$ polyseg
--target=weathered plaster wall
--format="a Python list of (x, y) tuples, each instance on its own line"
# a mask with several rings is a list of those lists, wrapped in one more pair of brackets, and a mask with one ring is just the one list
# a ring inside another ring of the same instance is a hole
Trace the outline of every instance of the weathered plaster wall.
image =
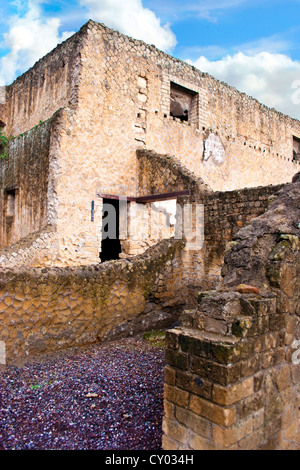
[[(198, 206), (200, 215), (203, 205), (203, 247), (196, 245), (194, 249), (184, 249), (185, 262), (182, 274), (186, 279), (185, 285), (187, 290), (189, 285), (204, 290), (213, 288), (220, 279), (220, 274), (227, 245), (238, 231), (252, 220), (265, 212), (272, 197), (283, 185), (272, 185), (264, 187), (246, 188), (240, 190), (219, 192), (213, 191), (200, 179), (184, 167), (178, 159), (167, 155), (159, 155), (152, 151), (138, 149), (139, 189), (140, 194), (156, 194), (171, 193), (175, 191), (186, 190), (190, 191), (190, 196), (177, 196), (177, 203), (180, 207), (177, 216), (177, 236), (188, 236), (188, 230), (184, 222), (185, 206), (189, 212), (189, 205), (192, 205), (192, 234), (200, 240), (201, 220), (196, 219)], [(146, 240), (150, 243), (145, 236), (143, 240), (136, 240), (136, 245)], [(180, 214), (184, 215), (182, 221)], [(146, 219), (145, 224), (150, 223)]]
[[(57, 174), (53, 206), (58, 246), (57, 264), (77, 265), (98, 263), (101, 244), (102, 201), (97, 194), (114, 194), (130, 196), (147, 193), (148, 187), (143, 187), (136, 155), (136, 149), (152, 149), (162, 154), (174, 155), (196, 179), (200, 178), (214, 190), (225, 190), (290, 181), (300, 162), (292, 162), (292, 135), (300, 136), (299, 122), (267, 108), (256, 101), (186, 64), (159, 51), (154, 47), (132, 39), (90, 20), (80, 31), (38, 62), (35, 66), (5, 89), (7, 118), (6, 133), (17, 135), (52, 115), (59, 108), (64, 108), (58, 144), (51, 147), (55, 167), (51, 168), (50, 175)], [(170, 81), (191, 89), (195, 94), (192, 123), (170, 118)], [(203, 160), (208, 137), (213, 134), (220, 137), (219, 143), (225, 151), (225, 160), (217, 163), (214, 157), (206, 153), (207, 160)], [(91, 201), (95, 201), (94, 221), (91, 220)], [(55, 151), (59, 156), (59, 169), (55, 157)], [(176, 187), (175, 179), (170, 186)]]
[[(65, 246), (67, 263), (97, 263), (101, 245), (101, 222), (102, 200), (97, 198), (97, 194), (114, 194), (126, 196), (145, 194), (145, 188), (139, 187), (138, 164), (135, 150), (149, 148), (163, 154), (173, 154), (197, 178), (201, 177), (213, 190), (226, 190), (289, 181), (297, 170), (298, 163), (292, 163), (292, 134), (299, 134), (299, 122), (260, 105), (256, 101), (217, 81), (186, 64), (168, 56), (153, 47), (127, 37), (94, 22), (89, 22), (85, 27), (85, 34), (81, 38), (81, 67), (76, 106), (66, 109), (67, 118), (61, 140), (61, 176), (57, 189), (59, 201), (57, 228), (61, 246)], [(199, 93), (199, 125), (172, 120), (166, 111), (169, 81), (175, 79), (182, 85), (188, 86)], [(203, 143), (210, 132), (218, 133), (225, 149), (226, 158), (222, 164), (215, 164), (212, 157), (203, 162)], [(91, 222), (91, 202), (95, 200), (95, 220)], [(79, 254), (84, 246), (84, 255)]]

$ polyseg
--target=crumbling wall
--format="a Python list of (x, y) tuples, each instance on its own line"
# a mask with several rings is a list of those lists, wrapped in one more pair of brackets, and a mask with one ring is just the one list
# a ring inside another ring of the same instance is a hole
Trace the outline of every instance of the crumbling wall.
[(60, 177), (59, 164), (61, 154), (60, 149), (61, 130), (64, 122), (64, 110), (58, 110), (52, 118), (38, 125), (14, 139), (10, 139), (5, 149), (6, 157), (1, 159), (0, 166), (1, 175), (0, 192), (0, 214), (1, 223), (0, 240), (1, 244), (0, 263), (1, 267), (34, 266), (41, 266), (59, 264), (63, 261), (59, 258), (59, 247), (60, 241), (57, 235), (57, 214), (58, 206), (57, 185)]
[(175, 156), (169, 155), (161, 155), (151, 150), (138, 149), (137, 151), (138, 171), (138, 196), (157, 194), (163, 194), (187, 190), (194, 194), (201, 194), (212, 193), (212, 188), (194, 173), (188, 170)]
[(42, 121), (49, 119), (57, 110), (66, 106), (76, 107), (78, 86), (81, 66), (80, 57), (80, 50), (84, 42), (85, 28), (82, 28), (79, 32), (60, 44), (52, 51), (38, 61), (35, 65), (22, 75), (15, 80), (11, 85), (5, 87), (6, 101), (5, 131), (8, 136), (16, 136), (27, 131), (37, 125)]
[(49, 169), (49, 154), (51, 122), (47, 121), (17, 138), (12, 140), (7, 144), (6, 149), (7, 157), (1, 159), (0, 164), (1, 179), (0, 184), (0, 215), (0, 225), (1, 229), (0, 242), (1, 248), (8, 247), (22, 238), (33, 232), (37, 232), (47, 225), (47, 213)]
[[(159, 308), (162, 302), (157, 295), (155, 306), (150, 306), (153, 302), (152, 292), (157, 285), (159, 273), (165, 264), (179, 256), (183, 243), (179, 241), (164, 241), (134, 260), (122, 260), (107, 262), (97, 266), (70, 268), (19, 268), (2, 270), (0, 274), (0, 318), (1, 322), (0, 339), (1, 350), (6, 350), (6, 362), (11, 363), (26, 359), (29, 355), (35, 355), (72, 346), (86, 344), (132, 334), (154, 327), (170, 326), (177, 318), (176, 311)], [(170, 279), (175, 273), (170, 269), (169, 273)]]
[(299, 302), (300, 286), (299, 201), (300, 187), (299, 178), (295, 178), (295, 182), (284, 187), (276, 196), (267, 211), (237, 233), (228, 249), (223, 270), (224, 277), (215, 292), (200, 293), (198, 308), (183, 312), (181, 326), (168, 332), (165, 377), (165, 408), (163, 445), (165, 450), (175, 449), (252, 450), (299, 449), (300, 437), (299, 401), (300, 381), (299, 348), (300, 340)]

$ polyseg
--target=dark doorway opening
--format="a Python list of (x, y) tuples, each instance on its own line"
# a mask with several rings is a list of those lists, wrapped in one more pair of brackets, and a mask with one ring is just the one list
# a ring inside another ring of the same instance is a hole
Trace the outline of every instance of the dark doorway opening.
[(109, 199), (103, 198), (102, 223), (102, 238), (101, 247), (100, 258), (102, 262), (110, 260), (114, 260), (118, 259), (121, 252), (121, 246), (119, 238), (119, 228), (120, 220), (119, 199)]

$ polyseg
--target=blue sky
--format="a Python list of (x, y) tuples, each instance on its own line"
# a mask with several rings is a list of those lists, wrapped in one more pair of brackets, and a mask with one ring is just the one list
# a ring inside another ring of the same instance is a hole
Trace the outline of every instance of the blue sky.
[(2, 0), (0, 16), (0, 85), (10, 84), (19, 75), (27, 70), (40, 58), (77, 30), (90, 18), (103, 23), (128, 35), (152, 44), (176, 57), (187, 61), (200, 69), (234, 86), (241, 91), (253, 96), (263, 103), (300, 120), (300, 0), (251, 0), (186, 0), (100, 0)]

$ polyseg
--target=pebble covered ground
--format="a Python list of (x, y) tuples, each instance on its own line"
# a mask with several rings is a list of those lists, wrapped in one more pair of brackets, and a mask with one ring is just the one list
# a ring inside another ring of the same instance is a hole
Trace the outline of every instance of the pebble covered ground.
[(0, 450), (161, 450), (161, 430), (163, 410), (163, 380), (164, 352), (163, 348), (146, 341), (140, 336), (110, 343), (74, 348), (45, 356), (18, 367), (10, 366), (0, 372)]

